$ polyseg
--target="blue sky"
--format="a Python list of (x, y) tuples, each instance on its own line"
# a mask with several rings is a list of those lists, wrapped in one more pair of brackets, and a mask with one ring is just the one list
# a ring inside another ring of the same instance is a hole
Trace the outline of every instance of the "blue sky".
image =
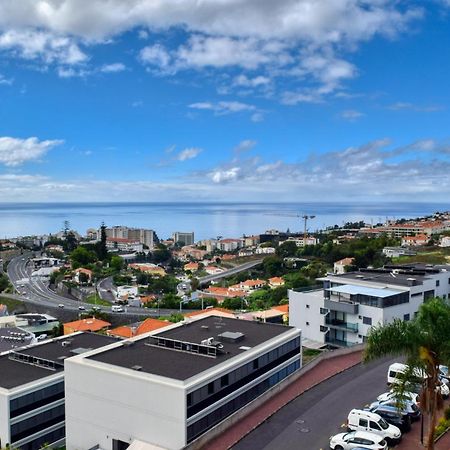
[(77, 0), (1, 0), (0, 5), (0, 201), (333, 201), (447, 201), (450, 197), (449, 88), (450, 60), (450, 0), (372, 0), (227, 0), (198, 2), (194, 0), (92, 0), (84, 2)]

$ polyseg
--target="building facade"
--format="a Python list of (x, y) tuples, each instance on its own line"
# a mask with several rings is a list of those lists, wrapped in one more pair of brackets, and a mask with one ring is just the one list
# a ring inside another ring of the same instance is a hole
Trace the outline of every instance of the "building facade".
[(169, 328), (115, 345), (107, 351), (94, 351), (69, 360), (66, 364), (67, 450), (98, 448), (118, 450), (126, 449), (135, 439), (171, 450), (180, 449), (290, 375), (301, 367), (301, 331), (295, 328), (271, 324), (262, 324), (223, 317), (212, 316), (194, 321), (175, 324)]
[(174, 244), (181, 244), (184, 246), (189, 246), (194, 244), (194, 232), (174, 232), (172, 236)]
[(421, 304), (428, 299), (434, 297), (448, 298), (450, 291), (450, 266), (430, 266), (414, 265), (410, 266), (388, 266), (384, 269), (369, 269), (337, 275), (330, 274), (318, 280), (324, 284), (322, 288), (304, 292), (289, 291), (289, 324), (302, 329), (303, 338), (325, 345), (348, 346), (364, 342), (371, 327), (375, 325), (389, 323), (395, 319), (410, 320), (416, 315)]
[(115, 342), (114, 338), (86, 333), (79, 333), (70, 336), (66, 336), (34, 345), (16, 348), (8, 353), (0, 356), (0, 447), (7, 446), (24, 450), (39, 450), (45, 443), (57, 448), (65, 443), (65, 403), (64, 366), (66, 361), (77, 354)]

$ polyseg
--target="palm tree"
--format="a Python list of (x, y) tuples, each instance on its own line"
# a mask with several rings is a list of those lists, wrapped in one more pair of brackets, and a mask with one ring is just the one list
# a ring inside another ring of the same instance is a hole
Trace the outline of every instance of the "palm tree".
[(402, 380), (400, 390), (404, 390), (410, 376), (422, 370), (426, 376), (423, 382), (421, 400), (422, 412), (427, 414), (429, 427), (426, 445), (428, 450), (434, 450), (434, 431), (436, 426), (437, 412), (442, 406), (442, 400), (439, 389), (440, 384), (439, 375), (439, 365), (449, 365), (450, 359), (450, 304), (443, 299), (434, 298), (421, 305), (416, 317), (410, 321), (395, 320), (389, 324), (376, 326), (371, 329), (368, 336), (364, 357), (365, 362), (388, 355), (401, 355), (406, 357), (406, 363), (410, 369)]

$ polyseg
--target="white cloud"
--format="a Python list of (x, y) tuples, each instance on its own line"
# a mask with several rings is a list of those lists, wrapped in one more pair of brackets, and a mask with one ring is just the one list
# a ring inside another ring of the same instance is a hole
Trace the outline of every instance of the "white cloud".
[(187, 148), (183, 150), (176, 155), (176, 159), (179, 161), (184, 161), (195, 158), (202, 152), (202, 149), (195, 147), (191, 147), (193, 148)]
[(88, 59), (86, 54), (82, 51), (72, 38), (56, 34), (46, 31), (41, 31), (29, 29), (21, 30), (10, 29), (4, 32), (0, 32), (0, 51), (6, 51), (21, 58), (29, 60), (40, 60), (46, 64), (55, 63), (70, 65), (74, 65), (82, 63)]
[[(275, 77), (291, 76), (302, 88), (290, 90), (297, 95), (298, 101), (291, 95), (291, 103), (301, 102), (308, 96), (324, 97), (341, 88), (341, 83), (356, 76), (357, 69), (339, 55), (356, 49), (359, 44), (380, 35), (391, 38), (405, 31), (411, 22), (423, 17), (423, 10), (411, 4), (389, 0), (279, 0), (275, 1), (247, 0), (229, 0), (201, 2), (197, 0), (172, 1), (116, 0), (89, 0), (80, 9), (79, 0), (3, 0), (0, 4), (0, 32), (3, 39), (3, 48), (14, 55), (29, 59), (41, 59), (44, 63), (55, 62), (66, 65), (80, 64), (87, 61), (87, 55), (80, 49), (106, 42), (126, 31), (136, 30), (140, 39), (148, 39), (151, 33), (159, 33), (160, 42), (174, 28), (182, 29), (187, 37), (175, 48), (157, 43), (141, 49), (139, 58), (150, 70), (167, 76), (180, 70), (214, 68), (223, 70), (239, 68), (247, 72), (233, 80), (238, 86), (250, 89), (263, 88)], [(311, 81), (317, 84), (312, 92), (305, 91), (306, 85)], [(253, 73), (255, 69), (259, 70), (258, 76)]]
[(51, 149), (63, 143), (61, 140), (50, 140), (40, 141), (35, 137), (31, 137), (26, 139), (22, 139), (10, 137), (0, 137), (0, 163), (12, 167), (20, 165), (28, 161), (37, 160), (46, 154)]
[(12, 85), (14, 80), (11, 78), (5, 78), (1, 73), (0, 76), (0, 85), (8, 85), (8, 86)]
[(225, 183), (237, 180), (241, 169), (238, 167), (232, 167), (232, 168), (224, 170), (218, 170), (212, 171), (209, 175), (209, 176), (214, 183)]
[(237, 101), (221, 101), (216, 103), (208, 102), (199, 102), (188, 105), (190, 109), (204, 110), (208, 110), (213, 111), (217, 115), (224, 115), (234, 113), (253, 111), (256, 111), (257, 108), (253, 105)]
[(365, 116), (365, 114), (360, 111), (354, 110), (345, 110), (340, 113), (340, 117), (346, 120), (350, 121), (354, 121), (360, 118)]
[(108, 73), (113, 73), (120, 72), (126, 70), (126, 66), (122, 63), (110, 63), (112, 64), (103, 65), (100, 69), (101, 72)]
[(443, 110), (443, 107), (438, 105), (432, 105), (422, 106), (407, 102), (397, 102), (388, 106), (388, 109), (395, 111), (403, 111), (424, 112), (435, 112)]
[(239, 154), (243, 152), (247, 152), (255, 147), (257, 143), (255, 140), (247, 139), (242, 141), (233, 149), (235, 153)]

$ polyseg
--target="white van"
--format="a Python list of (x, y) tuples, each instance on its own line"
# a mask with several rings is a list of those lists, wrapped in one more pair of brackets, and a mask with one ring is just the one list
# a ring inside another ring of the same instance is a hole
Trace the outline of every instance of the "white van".
[(373, 433), (383, 437), (389, 444), (395, 444), (401, 441), (401, 433), (398, 427), (387, 423), (382, 417), (375, 413), (363, 410), (354, 409), (349, 412), (347, 423), (348, 430), (357, 431), (365, 431)]
[[(407, 365), (400, 363), (394, 363), (389, 366), (387, 378), (387, 384), (389, 385), (401, 382), (401, 375), (407, 371), (408, 367)], [(440, 386), (437, 388), (444, 399), (448, 398), (450, 395), (450, 390), (448, 386), (443, 382), (441, 382)], [(414, 369), (414, 375), (420, 383), (427, 378), (426, 373), (419, 369)]]
[[(407, 365), (400, 363), (394, 363), (389, 366), (387, 377), (387, 384), (390, 385), (394, 383), (399, 383), (401, 380), (401, 375), (405, 373), (408, 369)], [(418, 369), (414, 370), (414, 375), (418, 380), (420, 382), (426, 378), (426, 374), (422, 371)]]
[(111, 307), (111, 311), (114, 312), (124, 312), (124, 310), (122, 306), (118, 305), (112, 305)]

